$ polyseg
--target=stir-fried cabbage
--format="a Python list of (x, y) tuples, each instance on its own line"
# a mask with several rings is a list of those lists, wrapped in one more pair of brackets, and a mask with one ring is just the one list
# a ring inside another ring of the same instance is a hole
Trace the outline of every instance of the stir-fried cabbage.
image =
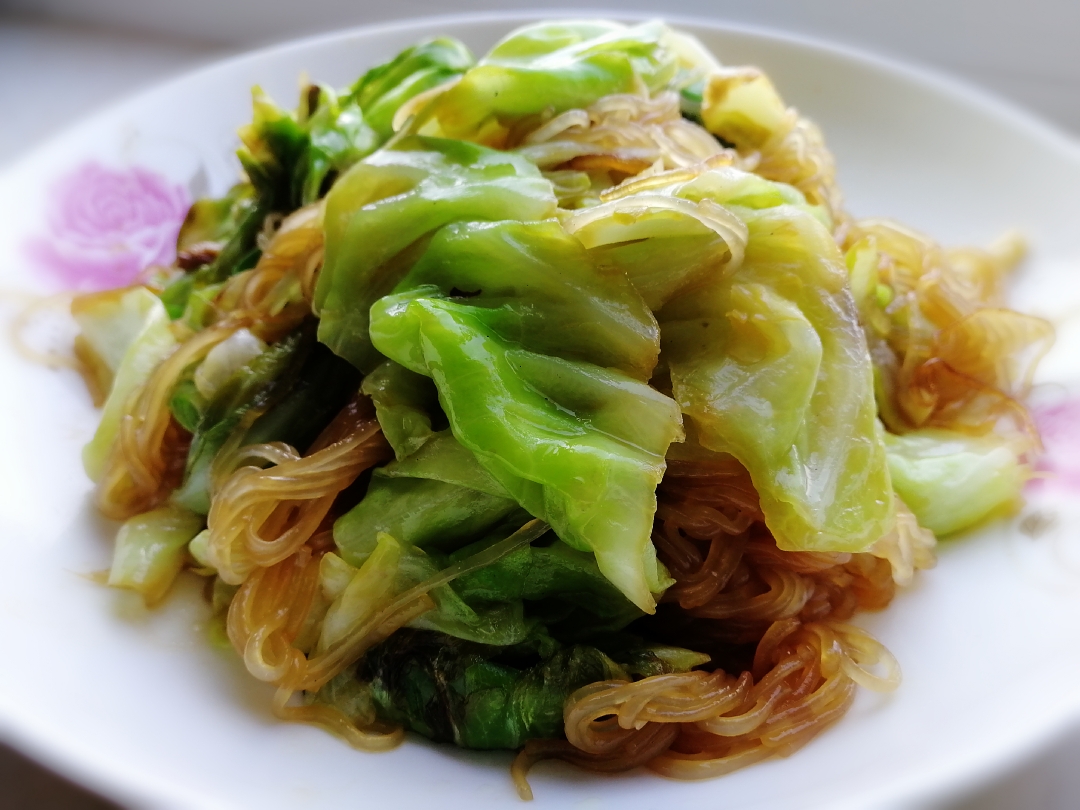
[(380, 533), (387, 533), (417, 547), (450, 550), (505, 523), (516, 520), (519, 526), (528, 519), (506, 488), (482, 466), (471, 451), (459, 443), (449, 431), (443, 431), (411, 456), (388, 465), (375, 472), (363, 500), (338, 520), (334, 528), (335, 540), (343, 556), (353, 563), (363, 559)]
[(899, 679), (886, 651), (847, 622), (857, 609), (879, 609), (934, 560), (935, 535), (952, 535), (1015, 509), (1041, 444), (1023, 401), (1053, 334), (1048, 322), (1008, 309), (1004, 279), (1023, 251), (1015, 237), (981, 250), (947, 250), (893, 222), (854, 219), (844, 208), (831, 157), (815, 124), (790, 107), (760, 69), (724, 65), (692, 38), (660, 24), (575, 20), (520, 27), (479, 59), (449, 37), (420, 42), (341, 89), (305, 82), (297, 109), (283, 109), (256, 87), (252, 121), (240, 130), (243, 177), (222, 199), (197, 201), (179, 232), (177, 262), (132, 288), (78, 297), (76, 354), (105, 411), (83, 457), (104, 513), (122, 520), (108, 582), (158, 602), (184, 566), (212, 579), (213, 632), (240, 652), (253, 676), (275, 685), (277, 716), (321, 724), (363, 748), (389, 748), (406, 728), (469, 748), (525, 748), (516, 768), (548, 755), (607, 771), (647, 764), (665, 774), (698, 777), (799, 745), (844, 711), (858, 683), (888, 689)]
[(364, 378), (361, 390), (372, 399), (380, 426), (399, 461), (416, 451), (434, 434), (431, 415), (437, 408), (437, 391), (429, 378), (411, 371), (392, 361), (386, 361)]

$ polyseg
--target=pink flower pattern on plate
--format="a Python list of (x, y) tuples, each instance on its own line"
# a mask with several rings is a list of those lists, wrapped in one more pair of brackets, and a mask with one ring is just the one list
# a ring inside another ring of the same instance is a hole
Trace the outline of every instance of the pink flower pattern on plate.
[(1036, 464), (1036, 470), (1048, 473), (1048, 477), (1031, 479), (1034, 486), (1045, 486), (1080, 491), (1080, 399), (1073, 398), (1053, 405), (1033, 408), (1032, 413), (1043, 440), (1045, 451)]
[(130, 285), (144, 269), (152, 265), (169, 265), (175, 257), (176, 238), (190, 204), (190, 196), (184, 186), (171, 183), (161, 175), (139, 166), (114, 170), (91, 160), (60, 179), (51, 190), (47, 215), (47, 235), (33, 240), (28, 246), (29, 253), (36, 262), (51, 273), (64, 287), (84, 292)]

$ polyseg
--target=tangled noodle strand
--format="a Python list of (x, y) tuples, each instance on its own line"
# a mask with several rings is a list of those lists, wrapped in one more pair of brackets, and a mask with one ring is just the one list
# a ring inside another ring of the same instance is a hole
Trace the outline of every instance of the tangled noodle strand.
[(938, 427), (982, 434), (1006, 424), (1022, 450), (1037, 450), (1041, 447), (1035, 426), (1020, 399), (1029, 392), (1035, 367), (1052, 345), (1054, 330), (1048, 321), (1004, 308), (1006, 276), (1023, 254), (1022, 240), (1010, 234), (988, 249), (945, 250), (921, 234), (886, 220), (864, 220), (853, 224), (845, 244), (851, 252), (866, 251), (877, 257), (877, 277), (890, 290), (891, 300), (883, 311), (863, 313), (864, 330), (882, 380), (881, 417), (894, 433), (921, 427)]
[(315, 283), (322, 264), (324, 251), (323, 218), (325, 202), (321, 200), (302, 208), (285, 218), (271, 234), (259, 234), (264, 248), (255, 267), (232, 276), (214, 301), (218, 310), (233, 317), (243, 317), (252, 323), (252, 331), (267, 342), (273, 342), (292, 331), (304, 318), (310, 315)]
[(155, 369), (146, 383), (132, 395), (120, 424), (119, 435), (107, 461), (97, 492), (97, 505), (104, 515), (116, 520), (124, 520), (153, 508), (162, 502), (179, 482), (190, 437), (173, 419), (168, 405), (170, 396), (185, 370), (205, 357), (211, 349), (233, 334), (240, 327), (240, 323), (231, 322), (193, 334)]
[(587, 109), (573, 109), (560, 114), (519, 135), (517, 150), (544, 170), (555, 185), (561, 204), (565, 207), (577, 207), (586, 203), (595, 203), (597, 187), (610, 186), (625, 178), (692, 166), (709, 159), (720, 160), (730, 165), (736, 158), (702, 128), (682, 117), (677, 93), (665, 91), (651, 98), (646, 94), (617, 94), (603, 97)]
[(244, 582), (230, 604), (227, 621), (228, 637), (253, 676), (279, 686), (273, 703), (276, 716), (284, 720), (315, 724), (343, 737), (353, 746), (366, 750), (385, 750), (398, 744), (403, 737), (401, 729), (386, 727), (372, 715), (359, 718), (359, 724), (333, 706), (318, 704), (302, 706), (290, 705), (295, 692), (314, 693), (380, 642), (417, 617), (436, 606), (428, 593), (460, 576), (488, 565), (528, 544), (549, 530), (547, 525), (535, 519), (504, 540), (442, 570), (430, 578), (398, 594), (389, 588), (368, 609), (346, 635), (323, 650), (306, 654), (305, 631), (319, 622), (328, 605), (319, 602), (319, 554), (306, 544), (289, 557), (273, 565), (255, 569)]
[(374, 417), (354, 400), (327, 428), (307, 456), (301, 457), (291, 447), (273, 444), (250, 446), (238, 451), (244, 460), (269, 460), (275, 465), (264, 469), (248, 464), (235, 469), (215, 491), (208, 519), (209, 537), (208, 556), (222, 580), (230, 584), (241, 584), (254, 568), (273, 565), (292, 555), (310, 539), (326, 518), (337, 495), (357, 478), (361, 472), (388, 457), (389, 448)]
[[(592, 771), (616, 772), (644, 765), (661, 774), (683, 780), (715, 777), (772, 756), (787, 756), (843, 715), (859, 686), (881, 692), (897, 688), (901, 674), (894, 658), (864, 631), (845, 623), (859, 609), (880, 609), (891, 601), (896, 585), (891, 562), (871, 554), (781, 552), (764, 526), (746, 471), (731, 457), (717, 456), (708, 460), (672, 460), (662, 486), (654, 539), (660, 556), (677, 582), (665, 594), (666, 609), (696, 637), (737, 645), (753, 644), (753, 661), (740, 671), (725, 668), (652, 676), (636, 681), (606, 681), (588, 685), (571, 695), (564, 712), (566, 740), (532, 740), (520, 753), (511, 772), (522, 797), (532, 796), (526, 777), (534, 762), (555, 757)], [(882, 550), (899, 558), (898, 579), (907, 567), (932, 565), (932, 552), (920, 539), (918, 525), (901, 518), (896, 531), (882, 542)]]

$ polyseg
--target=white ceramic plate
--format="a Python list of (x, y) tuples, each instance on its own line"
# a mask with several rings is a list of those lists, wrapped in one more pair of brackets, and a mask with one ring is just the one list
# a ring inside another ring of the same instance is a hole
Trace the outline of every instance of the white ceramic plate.
[[(984, 243), (1012, 226), (1031, 238), (1032, 255), (1016, 279), (1016, 303), (1059, 322), (1059, 345), (1044, 366), (1041, 415), (1056, 479), (1034, 490), (1024, 514), (944, 547), (940, 564), (884, 613), (862, 619), (901, 660), (906, 682), (893, 697), (862, 694), (846, 718), (799, 753), (705, 783), (675, 783), (644, 772), (599, 779), (557, 764), (541, 764), (532, 776), (538, 807), (635, 807), (844, 808), (919, 805), (985, 779), (1080, 718), (1080, 536), (1070, 527), (1080, 480), (1079, 360), (1075, 313), (1080, 310), (1080, 150), (1073, 142), (1015, 109), (950, 81), (857, 54), (786, 37), (706, 23), (686, 23), (724, 62), (765, 67), (788, 100), (820, 122), (837, 157), (850, 208), (857, 216), (890, 215), (949, 243)], [(161, 610), (148, 614), (134, 598), (100, 587), (85, 575), (108, 566), (111, 527), (94, 515), (78, 455), (97, 418), (79, 379), (70, 371), (50, 371), (25, 361), (3, 340), (0, 359), (0, 733), (47, 762), (121, 801), (152, 807), (286, 808), (520, 806), (508, 777), (508, 755), (466, 753), (412, 739), (391, 754), (361, 754), (315, 728), (277, 723), (269, 713), (270, 691), (248, 677), (236, 657), (207, 645), (203, 626), (207, 613), (194, 582), (186, 582)], [(341, 86), (422, 36), (454, 34), (481, 52), (523, 18), (488, 16), (429, 20), (372, 28), (276, 47), (205, 69), (114, 107), (52, 141), (0, 176), (0, 303), (9, 321), (33, 295), (93, 281), (166, 252), (188, 197), (222, 191), (235, 179), (234, 131), (249, 118), (248, 88), (256, 83), (291, 105), (300, 73)]]

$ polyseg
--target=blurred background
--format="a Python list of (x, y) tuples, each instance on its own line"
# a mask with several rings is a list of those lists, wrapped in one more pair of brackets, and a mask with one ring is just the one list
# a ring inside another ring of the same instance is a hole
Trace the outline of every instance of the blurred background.
[[(543, 8), (543, 16), (558, 16), (559, 11), (535, 0), (457, 0), (452, 4), (430, 0), (299, 0), (0, 0), (0, 170), (45, 138), (102, 105), (168, 77), (233, 53), (278, 41), (391, 19), (472, 11)], [(918, 64), (956, 76), (1040, 115), (1080, 138), (1080, 2), (1073, 0), (818, 0), (589, 0), (573, 7), (579, 15), (583, 8), (717, 19), (809, 36)], [(1073, 810), (1080, 805), (1080, 736), (1079, 730), (1051, 749), (948, 805), (946, 810)], [(75, 810), (104, 810), (114, 806), (81, 790), (0, 744), (0, 808)], [(1021, 159), (1002, 144), (1003, 159)]]

